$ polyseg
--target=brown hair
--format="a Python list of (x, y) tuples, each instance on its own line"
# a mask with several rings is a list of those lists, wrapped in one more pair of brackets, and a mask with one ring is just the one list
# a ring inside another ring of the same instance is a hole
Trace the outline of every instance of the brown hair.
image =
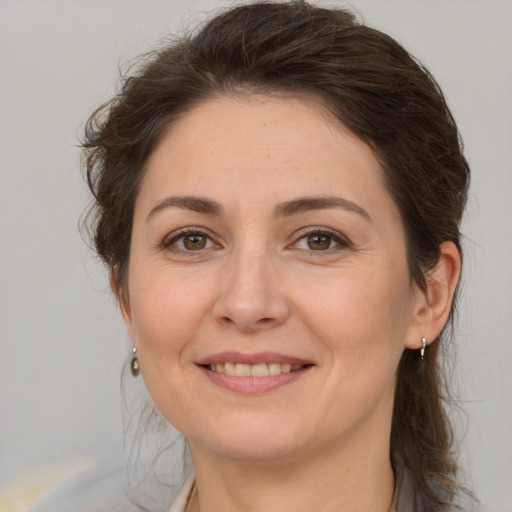
[[(451, 241), (460, 249), (459, 225), (466, 200), (469, 172), (456, 126), (439, 87), (429, 72), (392, 38), (359, 22), (353, 14), (345, 10), (320, 8), (302, 1), (280, 3), (258, 3), (239, 6), (217, 15), (196, 33), (169, 43), (146, 58), (138, 70), (125, 79), (119, 94), (93, 114), (89, 120), (83, 144), (86, 176), (95, 200), (88, 220), (97, 252), (117, 277), (117, 284), (122, 290), (126, 283), (134, 202), (144, 171), (144, 164), (169, 124), (199, 103), (220, 95), (281, 92), (315, 95), (348, 128), (371, 147), (382, 166), (390, 193), (401, 212), (407, 239), (407, 256), (411, 279), (425, 290), (425, 272), (436, 264), (441, 242)], [(431, 343), (426, 361), (420, 361), (416, 353), (405, 349), (399, 367), (391, 436), (391, 453), (403, 460), (414, 478), (417, 510), (434, 510), (451, 501), (456, 489), (451, 427), (443, 405), (444, 379), (437, 360), (440, 336)]]

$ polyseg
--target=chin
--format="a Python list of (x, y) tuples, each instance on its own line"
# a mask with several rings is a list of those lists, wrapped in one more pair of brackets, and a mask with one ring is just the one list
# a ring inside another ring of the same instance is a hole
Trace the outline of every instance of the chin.
[[(245, 420), (242, 426), (238, 421), (233, 428), (224, 428), (228, 423), (220, 421), (215, 428), (210, 427), (208, 436), (201, 435), (197, 436), (198, 445), (206, 446), (210, 452), (214, 453), (218, 456), (233, 460), (253, 462), (265, 462), (291, 458), (296, 454), (305, 450), (307, 444), (306, 440), (310, 438), (303, 421), (298, 421), (293, 424), (283, 425), (282, 421), (278, 423), (272, 422), (270, 418), (264, 419), (260, 417), (255, 421)], [(190, 436), (189, 441), (193, 452), (194, 439)]]
[(263, 464), (282, 462), (287, 460), (291, 460), (301, 452), (302, 447), (289, 443), (281, 444), (270, 442), (268, 438), (264, 438), (256, 439), (252, 438), (252, 440), (236, 440), (229, 442), (216, 444), (210, 448), (217, 456), (234, 461), (256, 464), (258, 463)]

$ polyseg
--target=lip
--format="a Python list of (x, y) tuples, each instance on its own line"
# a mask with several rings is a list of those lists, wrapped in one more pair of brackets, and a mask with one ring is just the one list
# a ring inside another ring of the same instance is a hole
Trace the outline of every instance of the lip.
[(198, 366), (199, 370), (214, 384), (220, 387), (231, 391), (237, 393), (249, 395), (255, 395), (265, 393), (282, 387), (298, 380), (304, 376), (310, 371), (312, 367), (308, 366), (300, 370), (289, 373), (282, 373), (278, 375), (263, 377), (238, 377), (215, 372), (210, 370), (203, 366)]
[(277, 363), (284, 364), (288, 363), (294, 365), (315, 365), (312, 361), (283, 354), (272, 352), (265, 352), (246, 354), (234, 351), (227, 351), (225, 352), (217, 353), (207, 357), (196, 363), (201, 366), (224, 363), (228, 362), (236, 364), (248, 364), (253, 365), (261, 363)]
[[(245, 354), (237, 352), (222, 352), (207, 357), (196, 364), (199, 370), (214, 384), (220, 387), (236, 393), (248, 395), (256, 395), (266, 393), (277, 389), (292, 383), (304, 377), (315, 365), (310, 361), (300, 358), (272, 352), (264, 352), (249, 354)], [(254, 376), (241, 377), (229, 375), (212, 371), (208, 369), (208, 365), (224, 363), (247, 364), (254, 365), (260, 363), (274, 363), (298, 365), (305, 366), (301, 369), (290, 373), (283, 373), (276, 375), (271, 375), (264, 377), (252, 377)]]

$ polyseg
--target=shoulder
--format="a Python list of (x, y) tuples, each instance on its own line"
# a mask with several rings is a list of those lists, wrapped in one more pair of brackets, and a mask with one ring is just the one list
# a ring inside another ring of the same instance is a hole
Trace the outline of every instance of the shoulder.
[(187, 508), (188, 503), (192, 493), (195, 486), (195, 475), (193, 472), (185, 481), (169, 512), (185, 512)]

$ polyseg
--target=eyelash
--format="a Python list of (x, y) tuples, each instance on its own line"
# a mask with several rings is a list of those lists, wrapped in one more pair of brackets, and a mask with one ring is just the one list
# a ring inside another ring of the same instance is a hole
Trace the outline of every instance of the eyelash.
[(164, 239), (160, 246), (161, 249), (168, 250), (178, 253), (182, 253), (197, 254), (203, 250), (211, 248), (211, 247), (196, 249), (197, 250), (192, 249), (188, 250), (184, 248), (178, 248), (173, 246), (179, 241), (183, 239), (183, 240), (188, 236), (193, 236), (204, 237), (207, 243), (218, 245), (217, 243), (213, 241), (212, 237), (206, 233), (204, 229), (197, 227), (191, 226), (179, 230), (178, 232), (172, 234)]
[[(310, 228), (302, 228), (302, 230), (295, 234), (295, 241), (287, 246), (292, 248), (309, 237), (320, 236), (328, 237), (337, 245), (334, 247), (329, 247), (324, 250), (306, 249), (297, 247), (297, 249), (305, 252), (320, 253), (330, 253), (339, 250), (349, 248), (352, 246), (351, 242), (345, 237), (336, 231), (324, 228)], [(183, 254), (183, 253), (196, 254), (207, 249), (211, 249), (213, 247), (206, 247), (198, 249), (192, 249), (178, 248), (173, 245), (189, 236), (205, 237), (207, 243), (218, 245), (204, 229), (197, 227), (191, 226), (179, 230), (178, 232), (172, 234), (164, 239), (160, 246), (161, 249)]]
[(330, 247), (324, 250), (304, 249), (298, 249), (306, 252), (321, 253), (328, 253), (352, 247), (352, 243), (345, 237), (333, 230), (324, 228), (306, 228), (297, 234), (298, 238), (291, 245), (292, 247), (298, 245), (303, 240), (307, 240), (308, 237), (321, 236), (329, 237), (336, 245), (335, 247)]

